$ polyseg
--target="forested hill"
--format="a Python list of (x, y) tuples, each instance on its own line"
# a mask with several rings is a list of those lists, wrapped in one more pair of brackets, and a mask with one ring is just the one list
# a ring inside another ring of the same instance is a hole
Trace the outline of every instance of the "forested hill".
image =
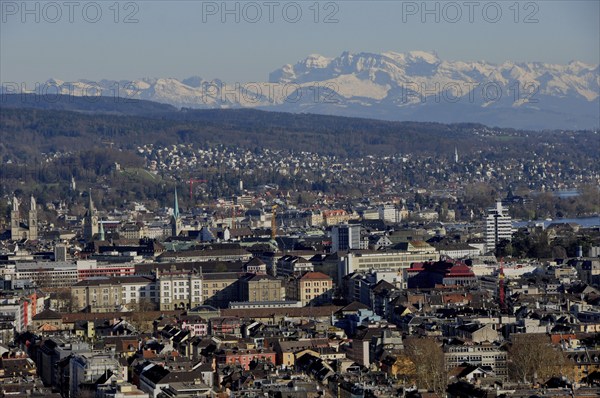
[(573, 133), (557, 132), (528, 132), (509, 129), (495, 129), (476, 124), (448, 124), (413, 122), (395, 122), (321, 115), (280, 113), (246, 109), (214, 110), (179, 110), (170, 106), (147, 101), (127, 100), (97, 97), (92, 98), (61, 96), (53, 97), (53, 102), (33, 96), (2, 95), (0, 125), (0, 159), (4, 162), (10, 159), (18, 162), (38, 158), (40, 153), (69, 152), (100, 148), (107, 146), (132, 151), (140, 145), (147, 144), (169, 145), (177, 144), (215, 145), (219, 144), (252, 148), (263, 147), (280, 150), (303, 151), (344, 156), (402, 154), (416, 153), (452, 157), (456, 145), (463, 156), (472, 153), (489, 151), (498, 156), (508, 155), (518, 157), (526, 155), (545, 143), (566, 145), (561, 150), (573, 151), (573, 155), (592, 149), (585, 145), (585, 139), (594, 139), (583, 133), (576, 135), (582, 145), (576, 148), (572, 146)]
[(160, 115), (171, 112), (176, 113), (178, 109), (170, 105), (144, 100), (137, 100), (104, 96), (87, 97), (66, 95), (38, 94), (8, 94), (4, 93), (0, 95), (0, 105), (3, 109), (10, 108), (36, 109), (43, 110), (58, 110), (69, 111), (93, 114), (105, 114), (139, 116), (153, 116)]

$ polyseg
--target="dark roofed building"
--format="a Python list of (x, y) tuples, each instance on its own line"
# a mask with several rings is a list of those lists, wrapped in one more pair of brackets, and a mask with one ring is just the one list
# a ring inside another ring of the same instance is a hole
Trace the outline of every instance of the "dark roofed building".
[(55, 331), (63, 329), (62, 315), (54, 311), (49, 309), (45, 309), (45, 310), (37, 314), (32, 317), (32, 322), (34, 330), (39, 331), (45, 328), (48, 332), (48, 326)]

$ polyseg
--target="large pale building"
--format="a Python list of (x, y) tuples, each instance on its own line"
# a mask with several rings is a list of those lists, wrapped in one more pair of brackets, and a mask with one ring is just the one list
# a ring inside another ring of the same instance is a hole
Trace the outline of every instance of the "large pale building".
[(502, 202), (497, 202), (495, 207), (488, 209), (488, 214), (486, 218), (485, 236), (486, 252), (494, 251), (496, 247), (502, 240), (506, 240), (510, 241), (512, 238), (512, 222), (511, 218), (508, 214), (508, 209), (502, 206)]
[(136, 309), (138, 305), (148, 303), (144, 310), (151, 309), (157, 302), (159, 296), (155, 281), (151, 278), (134, 276), (127, 276), (125, 277), (97, 277), (86, 279), (77, 283), (71, 287), (71, 293), (77, 308), (84, 308), (89, 307), (91, 312), (109, 312), (121, 310), (122, 306), (132, 307), (128, 309)]
[(207, 273), (203, 274), (202, 287), (203, 303), (218, 308), (227, 308), (230, 302), (235, 302), (240, 301), (240, 292), (239, 283), (240, 273), (236, 272), (219, 272), (215, 273)]
[(314, 265), (308, 260), (301, 256), (296, 256), (287, 254), (278, 259), (276, 265), (275, 272), (278, 277), (284, 277), (303, 272), (310, 271), (314, 271)]
[(334, 210), (326, 210), (322, 212), (323, 219), (325, 226), (330, 226), (348, 222), (352, 217), (352, 216), (348, 214), (345, 210), (339, 209)]
[(285, 291), (282, 285), (282, 280), (269, 275), (260, 275), (248, 274), (248, 275), (240, 279), (240, 297), (241, 301), (256, 302), (280, 301), (285, 299)]
[(498, 377), (504, 381), (508, 379), (507, 354), (506, 350), (495, 344), (490, 343), (476, 344), (449, 344), (444, 347), (444, 352), (446, 367), (447, 371), (465, 363), (476, 366), (485, 367), (489, 367), (495, 374)]
[(286, 299), (300, 301), (303, 306), (312, 305), (327, 304), (331, 302), (333, 290), (333, 281), (331, 277), (320, 272), (306, 272), (302, 274), (290, 279), (286, 285)]
[(203, 296), (202, 292), (203, 284), (203, 278), (200, 269), (194, 269), (190, 271), (173, 269), (161, 272), (157, 270), (157, 277), (160, 294), (160, 311), (167, 310), (190, 309), (203, 304)]
[(346, 275), (356, 272), (366, 273), (372, 271), (382, 271), (386, 270), (393, 271), (402, 271), (409, 268), (412, 263), (418, 262), (437, 261), (439, 258), (439, 253), (431, 246), (423, 242), (417, 246), (415, 242), (411, 242), (407, 251), (353, 251), (340, 258), (338, 277), (338, 283), (341, 283), (342, 278)]
[(22, 285), (32, 284), (37, 287), (42, 288), (52, 288), (69, 287), (85, 279), (92, 277), (113, 277), (133, 275), (134, 269), (132, 264), (123, 263), (107, 264), (98, 264), (96, 260), (88, 260), (66, 261), (61, 261), (45, 262), (41, 261), (33, 262), (18, 262), (15, 266), (14, 271), (11, 276), (12, 280)]

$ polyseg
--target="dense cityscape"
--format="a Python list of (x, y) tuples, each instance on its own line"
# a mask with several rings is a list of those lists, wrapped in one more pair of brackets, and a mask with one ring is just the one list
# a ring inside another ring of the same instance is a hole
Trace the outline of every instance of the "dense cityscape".
[(448, 1), (344, 1), (152, 0), (74, 1), (0, 0), (0, 398), (600, 398), (600, 1), (578, 0)]
[[(534, 162), (506, 167), (506, 160), (480, 161), (462, 158), (456, 146), (444, 160), (416, 155), (350, 158), (262, 149), (178, 146), (160, 147), (148, 144), (136, 148), (141, 163), (134, 169), (114, 163), (101, 184), (79, 184), (73, 175), (59, 199), (41, 203), (34, 195), (39, 189), (21, 189), (6, 197), (5, 230), (0, 241), (2, 392), (11, 396), (112, 397), (231, 397), (236, 396), (308, 397), (469, 396), (592, 396), (600, 392), (600, 223), (597, 196), (598, 175), (582, 171), (575, 163)], [(128, 202), (120, 207), (103, 207), (113, 193), (111, 178), (134, 173), (172, 182), (166, 205), (157, 207), (157, 200)], [(182, 178), (202, 169), (206, 177), (228, 175), (218, 185), (206, 179)], [(334, 192), (325, 185), (351, 185), (356, 189)], [(550, 220), (557, 210), (576, 218)]]

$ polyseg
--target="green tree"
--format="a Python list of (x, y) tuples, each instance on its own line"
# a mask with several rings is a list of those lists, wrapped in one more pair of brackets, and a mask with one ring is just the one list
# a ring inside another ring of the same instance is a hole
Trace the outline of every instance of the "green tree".
[(511, 241), (507, 240), (508, 239), (504, 239), (500, 241), (496, 247), (496, 256), (499, 257), (512, 257), (514, 253), (514, 249), (512, 245)]

